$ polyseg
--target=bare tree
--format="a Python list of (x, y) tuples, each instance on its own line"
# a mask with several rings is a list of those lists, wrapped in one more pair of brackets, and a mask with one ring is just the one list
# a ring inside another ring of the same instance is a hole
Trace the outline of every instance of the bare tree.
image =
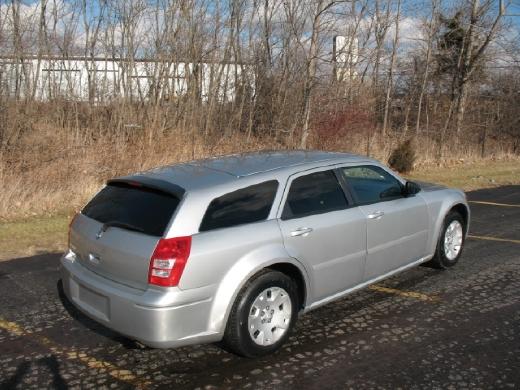
[[(457, 50), (452, 54), (457, 56), (452, 61), (452, 71), (453, 75), (452, 80), (450, 104), (444, 128), (444, 133), (448, 128), (455, 112), (455, 132), (458, 137), (460, 133), (465, 111), (469, 84), (474, 73), (482, 63), (485, 51), (494, 38), (499, 28), (502, 15), (497, 8), (492, 0), (487, 0), (482, 4), (477, 0), (471, 0), (468, 20), (466, 24), (462, 26), (462, 15), (465, 10), (464, 8), (460, 9), (451, 23), (451, 30), (447, 30), (446, 37), (453, 33), (452, 29), (458, 29), (461, 33), (461, 40), (451, 48)], [(489, 17), (492, 13), (496, 13), (492, 20), (488, 22)], [(450, 40), (444, 39), (444, 46), (449, 45)]]
[(431, 63), (433, 41), (437, 27), (436, 20), (438, 19), (436, 14), (438, 6), (438, 0), (431, 0), (431, 9), (429, 21), (428, 20), (426, 31), (426, 51), (424, 63), (424, 67), (420, 89), (417, 107), (416, 128), (416, 134), (420, 133), (420, 128), (422, 107), (423, 101), (426, 91)]
[(390, 63), (388, 73), (386, 88), (385, 100), (384, 107), (384, 113), (382, 131), (382, 135), (385, 136), (387, 131), (389, 110), (391, 99), (394, 71), (397, 53), (399, 42), (399, 22), (401, 11), (401, 0), (397, 0), (397, 8), (395, 18), (395, 29), (394, 38), (392, 42), (392, 49)]
[(314, 8), (311, 8), (311, 17), (312, 25), (310, 41), (308, 53), (306, 61), (306, 70), (304, 83), (303, 100), (303, 108), (302, 113), (303, 123), (300, 143), (300, 147), (304, 149), (307, 147), (307, 140), (309, 136), (310, 117), (312, 108), (312, 94), (315, 84), (316, 75), (319, 50), (319, 38), (323, 27), (322, 22), (323, 15), (336, 4), (341, 3), (341, 1), (329, 1), (319, 0), (314, 2)]

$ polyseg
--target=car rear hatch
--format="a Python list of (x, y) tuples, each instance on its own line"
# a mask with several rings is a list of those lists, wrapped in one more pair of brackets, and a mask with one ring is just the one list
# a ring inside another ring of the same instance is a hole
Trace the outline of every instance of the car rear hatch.
[(70, 231), (70, 245), (79, 262), (88, 269), (104, 277), (132, 287), (144, 290), (148, 284), (149, 261), (157, 244), (163, 235), (183, 196), (183, 189), (169, 183), (144, 177), (112, 180), (89, 202), (73, 221)]

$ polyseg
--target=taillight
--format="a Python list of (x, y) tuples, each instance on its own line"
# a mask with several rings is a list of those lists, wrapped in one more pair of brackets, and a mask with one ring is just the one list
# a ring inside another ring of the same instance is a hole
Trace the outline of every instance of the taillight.
[(72, 226), (78, 214), (76, 213), (71, 220), (69, 224), (68, 231), (68, 249), (72, 248), (71, 247), (71, 241), (70, 239)]
[(178, 285), (189, 256), (191, 248), (191, 237), (175, 237), (177, 238), (160, 239), (154, 251), (150, 261), (148, 281), (151, 284), (162, 286), (170, 287)]

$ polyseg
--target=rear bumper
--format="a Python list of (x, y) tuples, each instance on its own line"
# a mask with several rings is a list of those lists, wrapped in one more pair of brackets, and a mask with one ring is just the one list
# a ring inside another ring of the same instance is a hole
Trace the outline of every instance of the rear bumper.
[(223, 337), (221, 333), (209, 330), (209, 315), (211, 311), (212, 299), (214, 291), (212, 286), (189, 290), (181, 290), (177, 288), (159, 289), (150, 288), (144, 291), (126, 286), (107, 279), (85, 268), (74, 259), (74, 255), (70, 251), (61, 258), (61, 274), (64, 292), (67, 298), (81, 311), (91, 318), (117, 332), (155, 348), (168, 348), (201, 343), (218, 341)]

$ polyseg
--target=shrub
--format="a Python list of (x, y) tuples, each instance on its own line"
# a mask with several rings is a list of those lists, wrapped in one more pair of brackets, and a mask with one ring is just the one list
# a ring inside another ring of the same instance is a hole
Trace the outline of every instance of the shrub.
[(405, 173), (410, 172), (413, 168), (416, 157), (415, 149), (411, 139), (409, 139), (398, 145), (398, 146), (391, 154), (388, 161), (389, 166), (395, 170), (401, 173)]

